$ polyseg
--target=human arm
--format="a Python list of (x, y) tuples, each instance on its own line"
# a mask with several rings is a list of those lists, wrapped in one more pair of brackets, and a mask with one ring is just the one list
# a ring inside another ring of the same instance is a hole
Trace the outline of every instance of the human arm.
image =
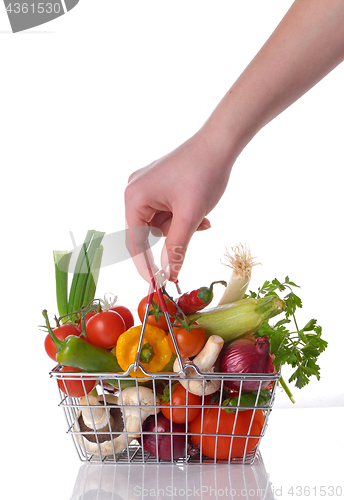
[(190, 239), (210, 211), (214, 208), (226, 189), (231, 169), (237, 157), (254, 136), (270, 121), (303, 95), (344, 59), (344, 0), (296, 0), (272, 35), (226, 94), (202, 128), (191, 138), (174, 151), (150, 165), (132, 174), (126, 192), (126, 217), (128, 225), (152, 224), (162, 229), (166, 238), (162, 259), (162, 267), (170, 266), (170, 279), (174, 280), (178, 275)]

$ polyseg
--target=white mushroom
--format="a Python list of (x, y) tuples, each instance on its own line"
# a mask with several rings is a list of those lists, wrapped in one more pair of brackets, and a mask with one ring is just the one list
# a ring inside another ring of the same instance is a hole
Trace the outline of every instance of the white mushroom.
[(125, 449), (127, 445), (126, 433), (123, 433), (124, 427), (123, 413), (121, 409), (118, 405), (118, 397), (111, 395), (106, 395), (106, 397), (89, 395), (79, 399), (80, 407), (73, 429), (76, 434), (76, 438), (81, 447), (86, 449), (87, 452), (97, 455), (106, 456), (119, 453)]
[[(130, 434), (130, 437), (138, 437), (138, 433), (141, 429), (141, 425), (148, 416), (155, 413), (156, 409), (156, 401), (152, 389), (142, 386), (137, 387), (133, 386), (124, 389), (118, 397), (118, 404), (122, 404), (124, 413), (127, 432), (134, 432), (135, 434)], [(130, 406), (134, 406), (131, 409)]]
[[(109, 417), (110, 425), (112, 428), (113, 421), (113, 417), (110, 413), (108, 416), (105, 406), (100, 402), (98, 397), (90, 394), (90, 395), (79, 398), (79, 404), (85, 406), (82, 410), (82, 415), (84, 423), (90, 428), (96, 429), (96, 430), (104, 428), (105, 426), (109, 424), (108, 419)], [(117, 401), (113, 404), (117, 404)]]
[[(207, 341), (204, 347), (192, 361), (193, 364), (203, 373), (213, 373), (215, 370), (214, 366), (225, 341), (219, 335), (211, 335)], [(220, 380), (212, 379), (208, 380), (204, 380), (204, 377), (200, 378), (194, 368), (185, 366), (185, 371), (187, 378), (181, 378), (180, 383), (190, 392), (199, 396), (212, 394), (218, 390), (221, 384)], [(174, 372), (178, 372), (181, 370), (178, 358), (176, 358), (173, 368)], [(185, 365), (191, 362), (188, 358), (184, 360)]]
[[(129, 445), (131, 441), (139, 435), (142, 423), (150, 414), (154, 414), (156, 410), (156, 403), (153, 391), (147, 387), (139, 386), (137, 387), (129, 387), (123, 390), (119, 396), (110, 395), (102, 396), (96, 396), (90, 395), (79, 399), (80, 408), (74, 426), (77, 442), (89, 452), (97, 455), (106, 456), (120, 453)], [(142, 410), (142, 406), (147, 407)]]

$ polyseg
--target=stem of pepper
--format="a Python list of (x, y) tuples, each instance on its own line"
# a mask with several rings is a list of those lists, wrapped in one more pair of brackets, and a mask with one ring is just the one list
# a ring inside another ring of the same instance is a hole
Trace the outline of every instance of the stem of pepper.
[(142, 347), (139, 360), (143, 363), (148, 364), (152, 361), (155, 355), (155, 352), (153, 346), (148, 342), (142, 346)]
[(207, 287), (202, 287), (198, 290), (197, 297), (205, 304), (206, 304), (210, 303), (213, 298), (213, 288), (214, 284), (221, 284), (225, 286), (226, 288), (227, 284), (226, 281), (220, 280), (222, 281), (215, 281), (211, 284), (209, 288)]
[(43, 312), (42, 313), (46, 321), (46, 325), (50, 336), (56, 348), (57, 352), (57, 353), (63, 349), (64, 345), (64, 341), (59, 340), (54, 333), (50, 325), (48, 317), (47, 310), (43, 310)]

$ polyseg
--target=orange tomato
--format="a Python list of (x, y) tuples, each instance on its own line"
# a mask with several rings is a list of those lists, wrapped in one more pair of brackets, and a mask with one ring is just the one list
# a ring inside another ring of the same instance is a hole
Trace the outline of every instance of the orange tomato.
[[(156, 314), (150, 314), (148, 317), (147, 323), (151, 325), (159, 328), (165, 331), (169, 329), (164, 314), (161, 310), (157, 293), (154, 291), (152, 304), (150, 307), (149, 311)], [(170, 317), (172, 324), (174, 320), (173, 315), (176, 311), (175, 306), (165, 295), (165, 301), (167, 308), (168, 313)], [(138, 308), (138, 314), (141, 322), (143, 322), (146, 306), (146, 297), (140, 301)]]
[[(198, 326), (197, 328), (191, 328), (189, 332), (185, 328), (179, 327), (173, 327), (173, 330), (180, 353), (183, 358), (189, 358), (198, 354), (203, 348), (206, 342), (206, 335), (205, 331), (202, 327)], [(169, 332), (168, 337), (168, 342), (172, 352), (176, 353), (172, 339), (172, 338)], [(194, 325), (198, 325), (195, 322)]]
[[(187, 391), (181, 384), (177, 383), (172, 386), (172, 395), (168, 401), (162, 405), (169, 405), (167, 406), (162, 406), (161, 411), (165, 417), (176, 423), (184, 423), (192, 420), (200, 413), (202, 401), (200, 397)], [(187, 405), (187, 409), (182, 407)]]
[[(253, 410), (238, 411), (236, 422), (235, 419), (236, 411), (229, 413), (215, 405), (214, 408), (205, 409), (193, 420), (189, 424), (189, 432), (202, 433), (202, 443), (200, 436), (196, 435), (191, 436), (193, 443), (202, 446), (201, 453), (210, 458), (215, 458), (215, 445), (216, 447), (216, 459), (228, 459), (232, 442), (231, 458), (238, 458), (244, 456), (246, 446), (246, 454), (253, 450), (259, 441), (259, 437), (232, 437), (221, 436), (218, 434), (226, 434), (254, 436), (260, 436), (264, 425), (264, 413), (260, 410), (256, 410), (253, 415)], [(218, 413), (220, 410), (220, 417), (218, 420)], [(219, 428), (216, 427), (219, 419)], [(203, 412), (203, 427), (202, 424), (202, 414)], [(235, 428), (233, 428), (235, 422)]]

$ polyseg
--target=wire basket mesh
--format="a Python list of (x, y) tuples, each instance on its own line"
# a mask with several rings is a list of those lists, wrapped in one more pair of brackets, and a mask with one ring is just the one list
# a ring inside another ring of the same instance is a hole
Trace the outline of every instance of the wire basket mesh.
[[(67, 431), (72, 437), (81, 461), (113, 463), (229, 463), (252, 464), (256, 457), (261, 439), (265, 433), (270, 413), (274, 402), (276, 385), (281, 373), (251, 374), (220, 373), (215, 371), (203, 373), (194, 361), (185, 363), (180, 354), (162, 292), (161, 284), (165, 279), (160, 271), (151, 279), (143, 322), (135, 361), (123, 373), (104, 373), (62, 372), (59, 365), (49, 375), (57, 380), (61, 407), (64, 411), (68, 427)], [(157, 293), (175, 349), (179, 370), (172, 373), (163, 372), (149, 373), (139, 361), (154, 289)], [(170, 396), (177, 381), (185, 387), (185, 404), (175, 405), (163, 402), (161, 395), (166, 385)], [(234, 404), (224, 408), (223, 403), (230, 385), (236, 389)], [(73, 397), (73, 384), (81, 384), (84, 397)], [(176, 423), (173, 415), (176, 410), (182, 413), (184, 423)], [(190, 404), (189, 393), (198, 395), (198, 402)], [(245, 396), (248, 385), (254, 396), (248, 401)], [(96, 395), (89, 387), (96, 384)], [(268, 397), (261, 398), (268, 388)], [(214, 401), (212, 394), (216, 394), (218, 402)], [(197, 415), (191, 418), (192, 411)]]
[[(178, 406), (178, 411), (184, 411), (186, 422), (174, 428), (171, 422), (161, 430), (161, 410), (171, 412), (177, 409), (169, 403), (159, 403), (162, 387), (167, 385), (171, 394), (174, 383), (184, 379), (179, 374), (151, 374), (145, 380), (119, 374), (103, 373), (60, 372), (57, 366), (49, 375), (57, 381), (60, 401), (59, 406), (63, 409), (67, 423), (67, 432), (71, 435), (80, 460), (92, 462), (111, 463), (188, 463), (192, 464), (215, 463), (227, 463), (252, 464), (258, 453), (260, 442), (266, 431), (269, 415), (273, 406), (279, 373), (267, 374), (234, 374), (214, 373), (185, 379), (187, 398), (189, 385), (195, 382), (205, 387), (208, 380), (215, 379), (219, 382), (218, 399), (222, 401), (228, 389), (226, 383), (235, 381), (239, 386), (235, 404), (225, 409), (203, 393), (200, 399), (200, 404), (190, 406), (187, 399), (184, 405)], [(255, 400), (248, 405), (244, 398), (243, 384), (248, 382), (256, 383)], [(71, 383), (82, 383), (86, 397), (76, 398), (71, 395)], [(96, 389), (97, 395), (87, 394), (87, 384), (90, 380), (97, 382)], [(267, 385), (269, 389), (269, 399), (262, 404), (259, 399)], [(190, 410), (197, 410), (197, 416), (188, 422)], [(153, 397), (153, 401), (147, 401), (144, 396), (149, 392)], [(245, 413), (245, 424), (241, 422)], [(196, 418), (198, 427), (194, 425)], [(230, 416), (223, 416), (223, 412)]]

